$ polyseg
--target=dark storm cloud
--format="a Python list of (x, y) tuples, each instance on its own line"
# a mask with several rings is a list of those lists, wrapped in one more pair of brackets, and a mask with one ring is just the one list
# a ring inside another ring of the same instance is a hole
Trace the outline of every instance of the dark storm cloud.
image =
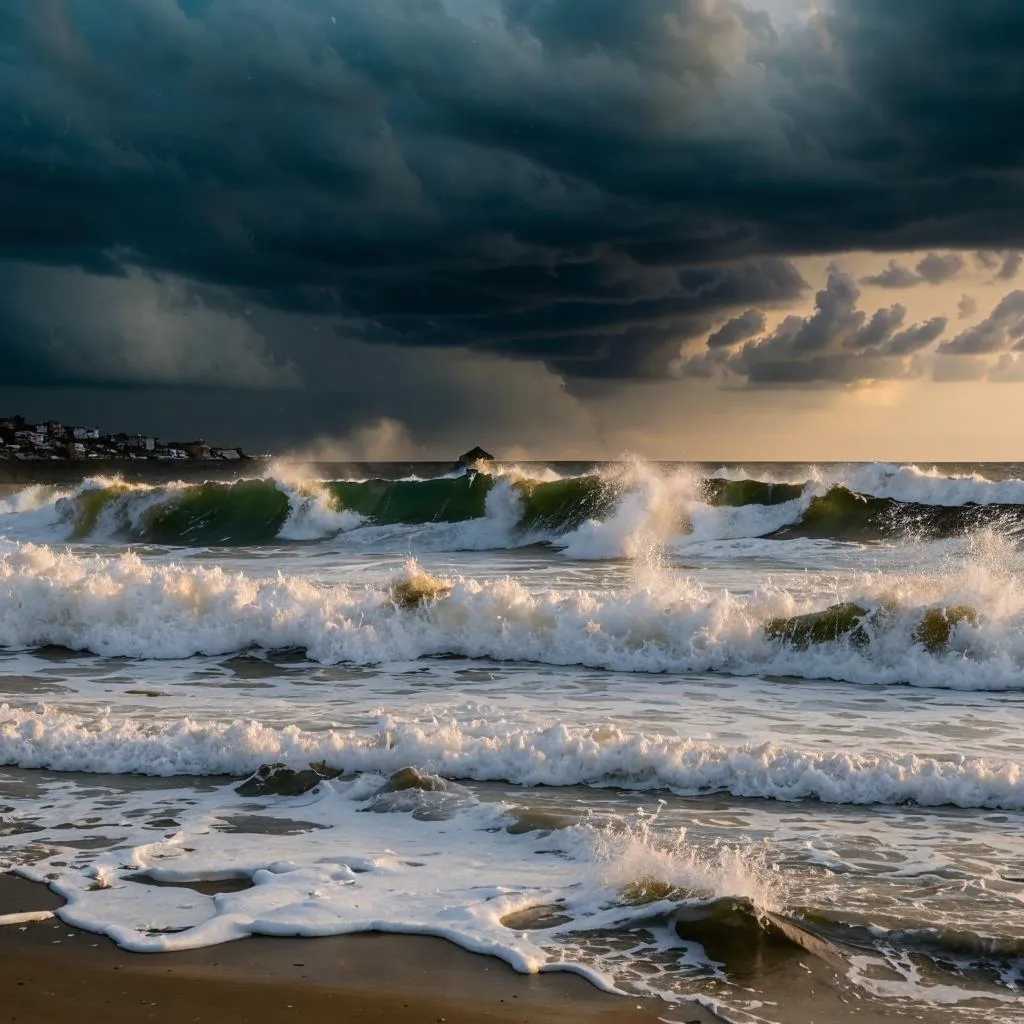
[[(96, 279), (145, 273), (193, 296), (199, 312), (235, 317), (250, 306), (330, 319), (340, 360), (347, 342), (477, 350), (542, 362), (569, 377), (648, 377), (672, 372), (680, 345), (743, 311), (791, 305), (806, 287), (788, 257), (851, 250), (972, 249), (999, 254), (1000, 274), (1013, 266), (1007, 254), (1024, 244), (1024, 135), (1007, 127), (1024, 122), (1024, 5), (997, 0), (832, 0), (805, 25), (776, 26), (732, 0), (420, 0), (261, 0), (124, 0), (33, 0), (0, 10), (0, 256), (9, 264), (77, 268)], [(853, 342), (876, 322), (849, 302), (853, 282), (834, 281), (813, 316), (764, 341), (750, 377), (827, 380), (857, 363), (842, 351), (885, 349), (888, 322), (874, 324), (881, 341)], [(96, 319), (95, 332), (122, 340), (121, 355), (84, 336), (73, 344), (108, 352), (108, 363), (141, 380), (191, 379), (185, 353), (168, 365), (151, 353), (138, 366), (130, 354), (147, 327), (111, 332)], [(32, 342), (22, 309), (0, 308), (0, 352), (45, 365), (21, 376), (84, 372)], [(237, 325), (230, 359), (250, 367), (235, 383), (284, 365), (293, 355), (289, 334), (252, 338)], [(959, 272), (956, 252), (922, 259), (915, 277), (938, 283)], [(294, 379), (309, 380), (316, 366), (296, 363)]]
[(939, 253), (931, 252), (921, 259), (913, 271), (894, 260), (890, 260), (886, 268), (879, 273), (862, 278), (861, 283), (894, 289), (904, 289), (924, 283), (935, 284), (943, 283), (956, 275), (964, 268), (965, 260), (959, 253)]
[(232, 386), (239, 389), (288, 390), (301, 386), (300, 373), (290, 361), (274, 359), (262, 334), (243, 313), (208, 289), (200, 289), (180, 280), (165, 280), (137, 272), (96, 278), (81, 271), (0, 263), (0, 309), (4, 314), (6, 332), (2, 384), (31, 386), (50, 383), (60, 386), (87, 383), (117, 386), (142, 382), (157, 385), (189, 384), (195, 387)]

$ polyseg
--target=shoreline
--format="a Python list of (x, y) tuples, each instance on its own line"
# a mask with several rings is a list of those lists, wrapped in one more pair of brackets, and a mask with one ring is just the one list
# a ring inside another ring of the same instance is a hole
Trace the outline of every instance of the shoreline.
[[(125, 951), (108, 938), (65, 923), (58, 914), (65, 901), (45, 885), (0, 870), (0, 989), (4, 994), (8, 1021), (74, 1024), (93, 1017), (110, 1024), (181, 1024), (281, 1024), (330, 1020), (348, 1024), (693, 1024), (727, 1024), (733, 1018), (715, 1013), (694, 1000), (670, 1003), (654, 998), (610, 994), (572, 970), (520, 974), (499, 957), (469, 952), (447, 938), (382, 931), (318, 937), (249, 937), (225, 943), (174, 952), (136, 953)], [(832, 964), (806, 951), (779, 959), (770, 955), (756, 970), (761, 995), (749, 1004), (774, 1010), (764, 1019), (809, 1024), (872, 1024), (900, 1020), (939, 1024), (948, 1020), (944, 1007), (923, 1008), (896, 1000), (878, 1000), (850, 990)], [(735, 993), (754, 993), (753, 977), (740, 983)]]
[[(115, 1024), (143, 1021), (166, 1024), (184, 1021), (216, 1024), (278, 1024), (282, 1021), (336, 1020), (357, 1022), (475, 1024), (481, 1020), (495, 1024), (655, 1024), (667, 1020), (690, 1024), (713, 1024), (719, 1019), (696, 1004), (671, 1006), (656, 1000), (612, 995), (601, 991), (582, 977), (565, 971), (522, 976), (498, 958), (470, 953), (443, 938), (377, 933), (315, 938), (254, 938), (182, 952), (139, 954), (126, 952), (102, 935), (84, 932), (55, 918), (0, 924), (0, 981), (8, 1020), (74, 1024), (93, 1017)], [(10, 874), (0, 874), (0, 916), (59, 910), (64, 901), (46, 887)]]

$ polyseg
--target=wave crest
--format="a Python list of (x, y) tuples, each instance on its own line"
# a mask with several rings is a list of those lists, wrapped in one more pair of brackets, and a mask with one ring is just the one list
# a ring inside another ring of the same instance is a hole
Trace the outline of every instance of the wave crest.
[(371, 664), (446, 655), (653, 673), (705, 671), (834, 679), (873, 684), (898, 683), (964, 689), (1020, 689), (1024, 675), (1024, 594), (1007, 573), (972, 556), (964, 570), (940, 577), (867, 576), (851, 585), (843, 604), (827, 609), (783, 587), (767, 585), (749, 596), (708, 589), (691, 577), (655, 573), (634, 590), (533, 590), (513, 580), (433, 579), (409, 565), (398, 578), (380, 587), (325, 585), (283, 574), (264, 580), (224, 569), (148, 563), (131, 553), (117, 558), (83, 557), (37, 545), (18, 545), (0, 554), (0, 646), (25, 649), (51, 644), (113, 657), (168, 658), (293, 649), (321, 663)]
[(562, 479), (549, 473), (537, 477), (511, 470), (420, 479), (311, 480), (280, 472), (272, 478), (149, 485), (104, 478), (91, 478), (72, 491), (33, 487), (0, 502), (0, 531), (19, 540), (129, 541), (169, 546), (253, 545), (326, 539), (357, 530), (447, 530), (438, 541), (452, 549), (504, 548), (540, 542), (553, 544), (574, 558), (643, 558), (678, 535), (703, 540), (807, 538), (862, 542), (953, 537), (988, 528), (1016, 534), (1024, 525), (1024, 482), (944, 479), (906, 468), (869, 467), (827, 478), (815, 472), (798, 482), (701, 476), (691, 469), (663, 470), (638, 463)]

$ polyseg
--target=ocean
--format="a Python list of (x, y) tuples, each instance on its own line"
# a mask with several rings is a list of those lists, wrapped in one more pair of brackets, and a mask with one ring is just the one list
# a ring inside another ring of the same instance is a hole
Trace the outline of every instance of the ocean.
[(686, 1021), (686, 1000), (741, 1024), (811, 1020), (793, 1007), (820, 1006), (821, 1019), (1024, 1022), (1024, 466), (503, 465), (468, 475), (415, 466), (401, 479), (340, 476), (332, 466), (269, 465), (261, 479), (179, 483), (92, 479), (79, 484), (5, 485), (0, 501), (0, 864), (66, 897), (61, 919), (142, 953), (209, 946), (252, 935), (313, 936), (378, 930), (438, 935), (526, 971), (573, 970), (609, 990), (664, 998), (666, 1021)]

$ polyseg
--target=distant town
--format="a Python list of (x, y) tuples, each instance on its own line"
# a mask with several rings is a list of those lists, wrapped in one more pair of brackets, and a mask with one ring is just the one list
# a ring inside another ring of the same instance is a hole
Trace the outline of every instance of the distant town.
[(67, 424), (56, 421), (29, 421), (20, 416), (0, 416), (0, 460), (38, 461), (49, 460), (121, 460), (166, 462), (196, 460), (243, 461), (264, 457), (246, 454), (240, 447), (221, 447), (208, 444), (202, 440), (168, 441), (142, 434), (101, 433), (98, 427)]

